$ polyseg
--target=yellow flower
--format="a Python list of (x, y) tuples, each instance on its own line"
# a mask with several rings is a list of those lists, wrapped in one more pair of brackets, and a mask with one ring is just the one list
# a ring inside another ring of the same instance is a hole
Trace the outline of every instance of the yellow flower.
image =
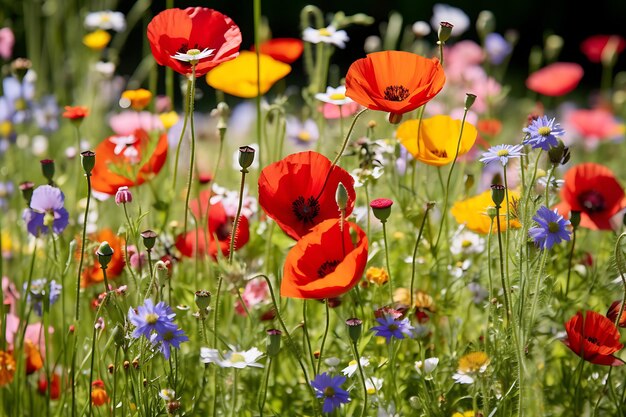
[(471, 411), (466, 411), (462, 413), (460, 412), (456, 412), (451, 416), (454, 417), (473, 417), (475, 416), (474, 412), (470, 410)]
[(83, 44), (93, 50), (101, 50), (107, 46), (111, 39), (111, 35), (107, 31), (101, 30), (96, 30), (96, 31), (89, 33), (83, 37)]
[(10, 353), (4, 351), (0, 351), (0, 387), (4, 386), (12, 381), (16, 370), (16, 365), (15, 361), (13, 357)]
[(415, 294), (414, 304), (416, 308), (433, 312), (435, 311), (434, 301), (432, 297), (428, 294), (418, 289)]
[[(209, 72), (206, 77), (207, 83), (212, 87), (238, 97), (245, 98), (252, 98), (258, 96), (257, 85), (257, 60), (256, 53), (248, 51), (242, 51), (236, 59), (229, 61), (223, 63)], [(273, 59), (268, 55), (260, 54), (260, 91), (261, 95), (266, 93), (276, 82), (290, 73), (291, 69), (289, 65)]]
[(404, 288), (400, 287), (395, 290), (393, 296), (393, 302), (408, 306), (409, 304), (410, 306), (410, 291), (406, 288)]
[[(481, 194), (455, 203), (451, 209), (451, 213), (459, 224), (465, 224), (468, 229), (477, 233), (487, 234), (489, 231), (491, 220), (486, 213), (488, 207), (494, 206), (490, 189)], [(519, 193), (513, 191), (509, 191), (509, 206), (511, 215), (510, 222), (511, 228), (519, 228), (521, 225), (515, 216), (515, 208), (519, 199)], [(501, 231), (505, 231), (507, 226), (506, 223), (506, 211), (504, 208), (500, 210), (500, 227)], [(493, 225), (493, 232), (497, 232), (497, 222), (494, 218)]]
[(10, 236), (7, 231), (1, 231), (2, 235), (1, 237), (2, 243), (0, 249), (0, 254), (9, 254), (12, 252), (13, 248), (12, 242)]
[(135, 110), (140, 111), (144, 109), (150, 102), (152, 98), (152, 93), (148, 90), (141, 88), (134, 90), (125, 90), (121, 95), (120, 106), (124, 108), (131, 107)]
[(458, 371), (465, 373), (483, 373), (490, 362), (490, 360), (486, 353), (481, 351), (472, 352), (462, 356), (459, 360)]
[[(401, 124), (396, 132), (396, 136), (400, 142), (417, 160), (433, 166), (442, 166), (451, 163), (455, 156), (461, 128), (461, 121), (453, 119), (446, 115), (439, 115), (427, 119), (423, 119), (420, 124), (419, 120), (409, 120)], [(459, 156), (468, 152), (475, 142), (477, 135), (477, 129), (471, 124), (466, 121), (463, 125), (463, 132), (459, 148)]]
[(383, 268), (373, 267), (369, 267), (366, 272), (366, 279), (370, 282), (378, 285), (382, 285), (388, 282), (389, 278), (387, 271)]
[(162, 113), (158, 115), (159, 118), (165, 129), (168, 130), (178, 122), (179, 118), (178, 114), (174, 111), (169, 111), (171, 112)]

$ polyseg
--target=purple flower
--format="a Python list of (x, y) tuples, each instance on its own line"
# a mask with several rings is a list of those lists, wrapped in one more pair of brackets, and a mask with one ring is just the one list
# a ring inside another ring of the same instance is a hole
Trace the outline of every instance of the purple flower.
[(179, 329), (171, 330), (169, 329), (162, 334), (160, 333), (153, 333), (150, 339), (150, 341), (154, 347), (158, 345), (159, 352), (160, 351), (166, 359), (170, 359), (171, 349), (172, 346), (177, 349), (181, 348), (180, 347), (180, 343), (185, 342), (189, 340), (182, 329), (178, 328)]
[(69, 220), (69, 214), (63, 206), (64, 202), (64, 195), (59, 188), (48, 185), (44, 185), (34, 189), (30, 204), (30, 208), (23, 211), (23, 219), (27, 224), (27, 229), (32, 235), (37, 237), (41, 233), (45, 234), (49, 233), (51, 225), (54, 233), (59, 234), (67, 227)]
[(172, 312), (171, 308), (164, 302), (160, 302), (155, 306), (151, 299), (146, 299), (143, 306), (138, 306), (137, 309), (130, 308), (128, 314), (128, 320), (137, 327), (132, 334), (132, 337), (137, 338), (141, 337), (142, 335), (151, 340), (153, 331), (159, 336), (163, 337), (169, 332), (177, 332), (177, 327), (173, 320), (176, 314)]
[(497, 33), (489, 33), (485, 38), (485, 50), (488, 58), (492, 65), (498, 65), (502, 63), (508, 55), (510, 55), (512, 51), (512, 47), (506, 40), (503, 36)]
[[(53, 305), (58, 299), (60, 297), (62, 286), (54, 280), (49, 281), (45, 278), (32, 280), (29, 293), (27, 295), (27, 299), (29, 302), (33, 302), (33, 308), (37, 315), (41, 317), (43, 314), (43, 300), (47, 293), (49, 306)], [(26, 291), (27, 284), (24, 282), (24, 291)]]
[(404, 339), (405, 336), (411, 337), (413, 328), (410, 323), (408, 318), (401, 319), (396, 319), (392, 316), (387, 314), (381, 317), (375, 319), (381, 325), (372, 327), (371, 330), (376, 332), (376, 336), (381, 336), (387, 338), (386, 342), (389, 343), (393, 337), (400, 339)]
[(314, 380), (310, 382), (311, 386), (314, 388), (317, 398), (324, 398), (322, 410), (325, 413), (329, 413), (338, 408), (341, 404), (348, 403), (350, 400), (348, 391), (341, 388), (341, 385), (346, 381), (346, 377), (340, 376), (333, 377), (325, 373), (316, 376)]
[(502, 166), (506, 166), (510, 158), (519, 158), (523, 155), (522, 151), (523, 145), (509, 145), (505, 144), (503, 145), (497, 145), (490, 148), (482, 154), (481, 162), (488, 164), (495, 161), (499, 161), (502, 165)]
[(543, 206), (538, 209), (537, 213), (533, 218), (534, 221), (538, 223), (539, 227), (532, 227), (529, 231), (529, 235), (540, 249), (551, 249), (554, 245), (559, 243), (562, 241), (569, 241), (571, 233), (566, 227), (570, 225), (570, 221), (563, 218), (555, 208), (554, 212), (547, 207)]
[(527, 133), (527, 137), (523, 142), (524, 145), (529, 144), (534, 149), (548, 150), (552, 147), (558, 146), (558, 139), (564, 135), (565, 131), (561, 128), (559, 123), (555, 123), (555, 118), (550, 119), (546, 116), (541, 116), (535, 120), (527, 127), (523, 129), (523, 132)]

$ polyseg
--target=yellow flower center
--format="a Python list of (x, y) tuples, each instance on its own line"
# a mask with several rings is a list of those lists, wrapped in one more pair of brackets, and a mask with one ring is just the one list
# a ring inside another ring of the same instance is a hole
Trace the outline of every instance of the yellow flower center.
[(94, 50), (100, 50), (104, 48), (109, 43), (111, 39), (111, 35), (107, 32), (103, 30), (97, 30), (88, 34), (83, 37), (83, 44), (90, 48)]
[(551, 128), (547, 126), (544, 126), (538, 129), (538, 133), (543, 136), (547, 136), (550, 135), (551, 131)]
[(10, 135), (13, 129), (12, 126), (11, 122), (7, 121), (3, 121), (5, 122), (0, 122), (0, 137), (6, 137)]
[(349, 366), (353, 366), (358, 364), (357, 363), (356, 360), (352, 360), (349, 362)]
[(370, 386), (370, 387), (367, 388), (367, 391), (368, 395), (372, 395), (376, 393), (376, 389), (375, 388)]
[(459, 359), (459, 364), (458, 369), (460, 372), (471, 373), (482, 372), (485, 366), (489, 364), (490, 360), (486, 353), (481, 351), (466, 354)]
[(233, 353), (230, 358), (230, 361), (233, 363), (238, 363), (245, 362), (245, 358), (242, 354), (238, 353)]
[(551, 233), (557, 233), (560, 229), (559, 224), (556, 222), (549, 222), (548, 225), (548, 231)]
[(332, 100), (343, 100), (346, 98), (345, 94), (339, 93), (335, 93), (333, 94), (332, 94), (328, 97)]
[(310, 133), (305, 130), (303, 130), (298, 133), (297, 138), (301, 141), (305, 142), (309, 142), (311, 140), (311, 136)]
[(109, 22), (111, 20), (111, 16), (108, 14), (105, 14), (101, 15), (101, 21), (104, 22)]
[(472, 246), (472, 242), (469, 240), (463, 240), (461, 244), (462, 247), (464, 248), (468, 248)]
[(157, 315), (153, 313), (150, 313), (146, 315), (145, 318), (146, 323), (147, 323), (151, 325), (156, 324), (158, 320), (158, 315)]
[(320, 29), (319, 30), (319, 34), (322, 36), (326, 37), (330, 37), (331, 35), (330, 31), (328, 29), (324, 28)]
[(509, 156), (509, 151), (506, 149), (502, 149), (498, 151), (497, 154), (498, 157)]
[(192, 48), (194, 49), (189, 49), (187, 52), (187, 54), (193, 56), (198, 55), (202, 52), (198, 49)]

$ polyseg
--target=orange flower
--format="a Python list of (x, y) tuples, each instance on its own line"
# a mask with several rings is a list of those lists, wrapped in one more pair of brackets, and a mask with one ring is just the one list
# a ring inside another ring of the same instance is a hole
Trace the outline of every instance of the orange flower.
[[(478, 195), (455, 203), (450, 211), (453, 216), (459, 224), (464, 224), (469, 229), (477, 233), (488, 234), (491, 223), (491, 219), (486, 214), (488, 207), (494, 206), (490, 189)], [(514, 213), (517, 202), (520, 194), (514, 191), (509, 191), (509, 209), (511, 213), (510, 224), (510, 228), (519, 228), (521, 226)], [(507, 226), (506, 223), (506, 210), (501, 209), (500, 214), (501, 218), (500, 223), (500, 227), (501, 231), (505, 231)], [(497, 222), (494, 218), (493, 227), (493, 232), (497, 232)]]
[(350, 215), (353, 209), (356, 196), (354, 189), (354, 180), (348, 172), (337, 166), (331, 167), (331, 162), (324, 156), (316, 152), (310, 151), (290, 155), (283, 159), (268, 166), (263, 169), (258, 181), (259, 191), (259, 204), (270, 218), (275, 220), (281, 229), (291, 237), (296, 240), (307, 234), (312, 228), (326, 219), (339, 219), (339, 210), (335, 200), (335, 193), (340, 182), (345, 186), (348, 193), (348, 200), (346, 210), (346, 216)]
[(169, 67), (180, 74), (189, 75), (193, 72), (190, 59), (173, 58), (180, 55), (191, 57), (195, 55), (201, 57), (194, 68), (196, 76), (204, 75), (219, 64), (228, 61), (237, 57), (242, 38), (239, 27), (234, 23), (232, 19), (212, 9), (199, 7), (190, 7), (184, 10), (176, 8), (168, 9), (155, 16), (149, 24), (147, 30), (147, 34), (153, 56), (158, 64)]
[[(302, 55), (303, 49), (303, 42), (301, 39), (293, 38), (274, 38), (262, 43), (259, 48), (260, 53), (268, 55), (277, 60), (285, 63), (290, 64), (297, 60)], [(255, 51), (254, 45), (250, 50)]]
[(0, 351), (0, 387), (9, 384), (13, 380), (16, 369), (16, 363), (11, 353), (3, 351)]
[[(105, 228), (95, 234), (89, 237), (89, 241), (98, 244), (104, 241), (108, 242), (114, 252), (107, 269), (107, 278), (111, 279), (120, 275), (125, 265), (123, 249), (123, 242), (111, 229)], [(94, 249), (92, 256), (87, 258), (87, 264), (83, 270), (82, 275), (81, 286), (86, 287), (90, 285), (101, 283), (104, 279), (102, 270), (99, 265), (98, 258)]]
[(121, 107), (126, 108), (130, 106), (135, 110), (140, 111), (144, 109), (150, 102), (152, 98), (152, 93), (148, 90), (141, 88), (134, 90), (126, 90), (122, 92), (121, 97), (120, 103)]
[(622, 360), (612, 355), (624, 346), (620, 343), (620, 335), (618, 330), (615, 326), (609, 319), (602, 315), (593, 311), (587, 311), (584, 318), (580, 311), (565, 324), (565, 327), (568, 337), (562, 342), (575, 353), (587, 361), (595, 364), (611, 366), (616, 366), (625, 365)]
[(531, 74), (526, 81), (526, 87), (535, 92), (548, 96), (561, 96), (566, 94), (575, 89), (582, 78), (584, 72), (582, 67), (578, 64), (572, 63), (557, 62), (549, 65)]
[[(453, 119), (446, 115), (438, 115), (431, 118), (420, 120), (409, 120), (401, 124), (397, 130), (396, 135), (404, 147), (417, 159), (429, 165), (438, 166), (447, 165), (454, 160), (461, 131), (461, 121)], [(473, 146), (477, 136), (477, 129), (471, 124), (466, 121), (463, 125), (463, 130), (459, 150), (459, 156), (468, 152)]]
[(357, 60), (350, 66), (346, 78), (346, 95), (358, 103), (370, 109), (389, 112), (398, 120), (402, 114), (416, 109), (429, 101), (440, 92), (445, 82), (445, 74), (437, 58), (428, 59), (412, 53), (399, 51), (384, 51), (370, 54), (365, 58)]
[[(112, 136), (106, 139), (95, 148), (96, 162), (92, 174), (92, 185), (94, 190), (114, 196), (119, 187), (139, 185), (158, 173), (165, 163), (168, 147), (167, 134), (163, 133), (158, 138), (139, 128), (132, 134), (127, 136), (119, 135)], [(149, 158), (145, 153), (151, 154)]]
[(585, 163), (573, 167), (566, 172), (563, 178), (565, 182), (560, 194), (562, 201), (556, 207), (560, 213), (568, 213), (573, 210), (582, 212), (580, 226), (591, 229), (611, 230), (610, 218), (626, 206), (626, 197), (624, 191), (611, 170), (604, 166), (593, 163)]
[(104, 405), (109, 402), (109, 398), (105, 388), (105, 386), (102, 380), (98, 379), (92, 383), (91, 401), (93, 405), (98, 406)]
[(482, 119), (477, 122), (476, 127), (479, 133), (490, 138), (496, 136), (501, 132), (502, 128), (502, 122), (497, 119)]
[[(337, 297), (345, 293), (358, 283), (364, 271), (367, 262), (368, 248), (368, 241), (365, 233), (355, 223), (345, 222), (342, 233), (339, 221), (335, 219), (330, 219), (322, 222), (313, 228), (310, 233), (301, 238), (289, 252), (286, 257), (280, 295), (287, 297), (311, 299), (321, 299)], [(352, 240), (351, 232), (356, 233), (355, 245)]]
[(81, 120), (88, 116), (89, 112), (89, 108), (82, 106), (65, 106), (64, 108), (65, 110), (62, 115), (62, 117), (72, 120)]
[[(192, 257), (196, 254), (201, 255), (208, 254), (216, 259), (220, 253), (228, 257), (230, 248), (230, 240), (234, 218), (233, 216), (228, 216), (222, 202), (215, 203), (208, 207), (208, 201), (210, 192), (206, 191), (201, 194), (199, 199), (190, 203), (190, 207), (195, 216), (198, 221), (202, 220), (206, 214), (208, 208), (208, 227), (201, 227), (184, 235), (178, 236), (175, 245), (184, 256)], [(244, 246), (249, 240), (249, 222), (246, 216), (241, 215), (239, 219), (235, 239), (234, 249), (237, 250)]]
[(26, 358), (26, 372), (28, 376), (43, 367), (43, 359), (40, 352), (38, 348), (30, 339), (26, 339), (24, 345), (24, 351)]

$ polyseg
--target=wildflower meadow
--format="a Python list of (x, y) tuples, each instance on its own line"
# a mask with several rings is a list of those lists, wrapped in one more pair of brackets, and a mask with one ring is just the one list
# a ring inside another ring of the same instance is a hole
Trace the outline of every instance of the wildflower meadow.
[(554, 33), (547, 25), (541, 42), (523, 50), (520, 27), (505, 27), (491, 10), (471, 11), (439, 2), (418, 16), (394, 11), (392, 2), (379, 2), (386, 16), (370, 16), (367, 6), (354, 14), (294, 1), (271, 13), (257, 0), (224, 9), (205, 3), (23, 0), (2, 2), (0, 33), (0, 416), (395, 416), (454, 417), (626, 416), (626, 353), (623, 348), (626, 294), (626, 167), (621, 159), (626, 131), (626, 69), (622, 55), (626, 41), (614, 26), (595, 33), (580, 25), (583, 41), (572, 46), (567, 33)]

